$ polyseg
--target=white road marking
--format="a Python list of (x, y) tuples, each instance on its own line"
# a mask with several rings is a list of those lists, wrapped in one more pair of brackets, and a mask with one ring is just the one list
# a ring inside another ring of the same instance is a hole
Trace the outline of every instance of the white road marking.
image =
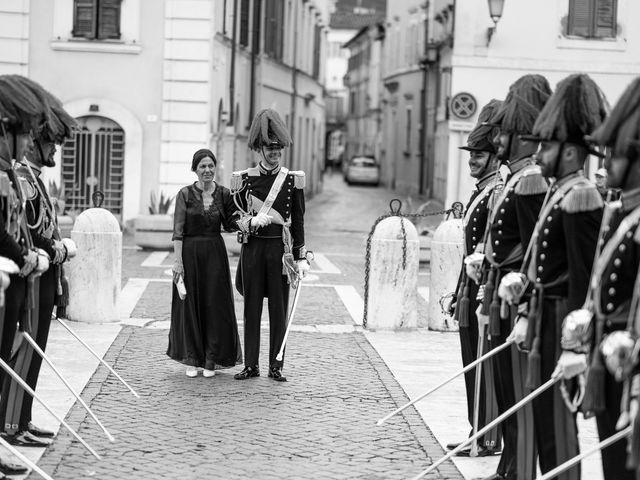
[(356, 325), (362, 325), (364, 310), (364, 303), (362, 299), (354, 286), (350, 285), (333, 285), (336, 291), (353, 320)]
[(118, 307), (119, 309), (119, 319), (129, 319), (131, 314), (147, 287), (150, 279), (134, 278), (130, 278), (124, 288), (121, 289)]
[(167, 251), (154, 251), (148, 255), (148, 256), (141, 264), (142, 267), (161, 267), (166, 268), (163, 264), (164, 261), (170, 253)]
[(323, 253), (314, 253), (314, 258), (313, 262), (320, 269), (312, 269), (311, 272), (313, 273), (336, 274), (340, 274), (341, 272)]

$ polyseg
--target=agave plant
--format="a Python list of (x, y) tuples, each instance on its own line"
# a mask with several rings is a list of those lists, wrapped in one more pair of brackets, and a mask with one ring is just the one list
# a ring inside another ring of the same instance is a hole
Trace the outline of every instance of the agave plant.
[(172, 203), (175, 197), (166, 195), (161, 191), (158, 197), (155, 191), (152, 191), (150, 197), (150, 203), (148, 208), (151, 215), (155, 215), (168, 214)]

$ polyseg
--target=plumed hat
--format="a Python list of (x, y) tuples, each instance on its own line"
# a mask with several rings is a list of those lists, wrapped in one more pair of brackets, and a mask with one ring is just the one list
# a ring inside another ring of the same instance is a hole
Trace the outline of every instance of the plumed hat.
[(65, 139), (73, 136), (73, 131), (77, 126), (76, 120), (66, 112), (60, 100), (39, 84), (32, 80), (23, 77), (23, 81), (26, 85), (39, 99), (43, 108), (43, 121), (34, 133), (36, 139), (62, 144)]
[(257, 113), (252, 122), (248, 136), (248, 145), (251, 150), (258, 151), (261, 147), (271, 145), (278, 145), (282, 147), (288, 147), (293, 143), (289, 134), (286, 126), (276, 111), (271, 109), (263, 109)]
[(521, 77), (512, 84), (500, 110), (497, 115), (495, 122), (500, 124), (500, 128), (502, 131), (514, 134), (526, 135), (531, 133), (536, 120), (540, 112), (551, 95), (551, 89), (547, 80), (544, 76), (537, 74), (528, 74)]
[(620, 98), (612, 110), (609, 116), (599, 128), (590, 136), (590, 140), (600, 145), (610, 147), (614, 156), (625, 156), (633, 160), (640, 158), (640, 76), (632, 81)]
[(497, 152), (497, 147), (492, 140), (497, 136), (499, 129), (494, 125), (492, 120), (498, 112), (503, 102), (497, 99), (493, 99), (483, 107), (478, 117), (478, 121), (476, 125), (469, 135), (467, 141), (467, 145), (459, 148), (468, 151), (480, 151), (489, 152), (493, 154)]
[(586, 137), (599, 127), (605, 119), (609, 108), (603, 93), (593, 80), (587, 74), (572, 74), (558, 83), (555, 91), (546, 104), (537, 119), (533, 129), (533, 136), (540, 140), (550, 140), (562, 142), (568, 142), (580, 145), (587, 145)]
[(0, 75), (0, 121), (7, 130), (18, 133), (27, 133), (40, 127), (44, 120), (44, 112), (45, 108), (38, 98), (25, 82), (26, 78), (18, 75)]

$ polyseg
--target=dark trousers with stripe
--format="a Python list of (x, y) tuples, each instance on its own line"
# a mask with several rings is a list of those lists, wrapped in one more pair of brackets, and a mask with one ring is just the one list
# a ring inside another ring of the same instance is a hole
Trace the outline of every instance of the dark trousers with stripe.
[(282, 258), (284, 251), (284, 245), (281, 237), (277, 238), (269, 238), (251, 237), (248, 244), (243, 245), (241, 255), (241, 268), (244, 302), (244, 328), (245, 366), (254, 367), (259, 366), (260, 336), (260, 329), (263, 306), (263, 297), (268, 299), (270, 339), (269, 348), (269, 367), (283, 367), (283, 361), (276, 360), (286, 329), (286, 320), (289, 296), (289, 286), (286, 276), (282, 275)]
[[(28, 394), (14, 381), (5, 377), (2, 386), (2, 394), (0, 398), (0, 418), (5, 431), (10, 434), (26, 429), (31, 419), (33, 398)], [(46, 349), (56, 291), (56, 269), (52, 267), (36, 280), (36, 308), (32, 317), (31, 330), (31, 335), (42, 350)], [(14, 349), (11, 360), (11, 364), (17, 374), (23, 378), (32, 389), (36, 389), (38, 379), (42, 363), (42, 359), (23, 338)]]
[[(10, 284), (5, 293), (5, 306), (0, 317), (1, 322), (0, 356), (6, 363), (10, 363), (12, 350), (15, 334), (17, 329), (18, 321), (24, 313), (24, 309), (26, 304), (26, 280), (18, 275), (10, 275)], [(6, 373), (0, 369), (0, 379), (4, 380)]]
[[(556, 384), (553, 388), (546, 391), (533, 401), (535, 433), (541, 473), (545, 473), (575, 456), (579, 454), (578, 432), (576, 422), (576, 414), (571, 412), (567, 407), (561, 395), (560, 384)], [(566, 299), (558, 297), (552, 298), (545, 296), (542, 302), (542, 311), (540, 329), (540, 361), (541, 382), (545, 382), (550, 379), (561, 353), (560, 340), (563, 320), (568, 312), (567, 308)], [(553, 478), (557, 480), (580, 480), (581, 476), (580, 463), (574, 467)], [(566, 382), (567, 391), (572, 395), (575, 391), (575, 381)]]
[[(478, 348), (480, 337), (476, 312), (480, 302), (476, 299), (479, 287), (474, 282), (469, 281), (469, 305), (467, 326), (460, 325), (459, 332), (462, 361), (465, 367), (478, 358)], [(480, 393), (478, 413), (478, 428), (482, 428), (497, 416), (497, 406), (495, 394), (493, 366), (492, 362), (488, 361), (482, 364)], [(475, 387), (477, 368), (469, 371), (464, 374), (469, 425), (473, 426), (474, 419)], [(488, 448), (500, 449), (501, 443), (500, 429), (496, 428), (480, 439), (479, 444)], [(486, 353), (489, 349), (486, 334), (482, 354)]]
[[(600, 440), (604, 440), (617, 432), (615, 427), (621, 412), (621, 403), (623, 387), (623, 383), (616, 381), (605, 367), (605, 410), (600, 414), (596, 416), (597, 427)], [(617, 442), (601, 451), (601, 455), (604, 477), (605, 480), (633, 480), (637, 476), (631, 471), (626, 469), (627, 455), (627, 441), (622, 440)], [(640, 480), (640, 472), (637, 477)]]

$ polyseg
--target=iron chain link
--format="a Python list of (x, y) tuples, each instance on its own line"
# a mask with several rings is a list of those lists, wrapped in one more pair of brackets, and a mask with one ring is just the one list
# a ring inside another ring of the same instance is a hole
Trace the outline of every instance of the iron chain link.
[[(372, 237), (378, 224), (383, 220), (394, 216), (401, 217), (402, 251), (403, 252), (402, 265), (403, 269), (406, 269), (407, 241), (406, 231), (403, 219), (414, 219), (447, 214), (447, 219), (450, 214), (456, 210), (458, 201), (449, 209), (423, 213), (419, 213), (407, 214), (401, 213), (402, 203), (399, 199), (393, 199), (390, 203), (390, 212), (378, 217), (373, 224), (368, 236), (366, 245), (365, 264), (364, 298), (363, 327), (367, 328), (369, 288), (370, 266), (371, 244)], [(395, 203), (397, 203), (397, 208), (393, 208)]]

